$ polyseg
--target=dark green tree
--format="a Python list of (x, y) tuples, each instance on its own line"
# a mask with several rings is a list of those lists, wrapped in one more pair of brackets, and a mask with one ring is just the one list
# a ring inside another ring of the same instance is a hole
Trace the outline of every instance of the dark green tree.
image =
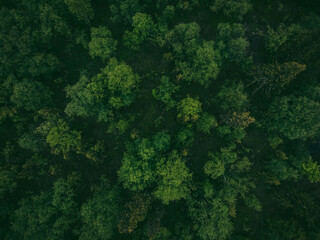
[(285, 62), (287, 63), (280, 64), (276, 63), (259, 66), (254, 67), (253, 73), (251, 74), (253, 77), (253, 81), (250, 83), (256, 85), (254, 92), (261, 90), (270, 95), (270, 91), (280, 91), (293, 80), (295, 79), (298, 74), (306, 69), (306, 65), (293, 62)]
[(23, 107), (26, 110), (31, 111), (35, 111), (48, 106), (52, 105), (52, 93), (47, 86), (40, 82), (24, 80), (24, 81), (16, 83), (13, 88), (13, 94), (11, 98), (11, 101), (19, 107)]
[(197, 127), (201, 132), (209, 134), (211, 129), (218, 126), (218, 123), (216, 119), (213, 115), (210, 114), (205, 112), (206, 113), (203, 113), (197, 122)]
[(248, 55), (249, 42), (246, 38), (245, 33), (245, 27), (241, 24), (236, 23), (232, 24), (226, 23), (220, 23), (217, 28), (217, 36), (216, 47), (219, 52), (223, 62), (226, 63), (234, 63), (238, 64), (243, 67), (247, 67), (251, 64), (252, 60)]
[(139, 49), (140, 45), (145, 41), (152, 38), (153, 33), (154, 35), (155, 29), (155, 25), (150, 15), (143, 13), (137, 13), (133, 16), (132, 21), (132, 25), (133, 29), (131, 32), (127, 31), (124, 36), (124, 45), (130, 49), (135, 50)]
[(20, 202), (19, 207), (15, 212), (12, 221), (12, 230), (17, 238), (28, 240), (29, 239), (57, 239), (65, 238), (67, 231), (70, 231), (71, 227), (75, 222), (77, 218), (77, 206), (74, 200), (74, 192), (70, 185), (64, 179), (58, 179), (54, 184), (53, 191), (47, 191), (24, 199)]
[(223, 85), (221, 89), (218, 93), (216, 99), (217, 104), (216, 104), (220, 109), (222, 112), (226, 112), (230, 111), (232, 112), (243, 111), (247, 107), (248, 103), (249, 102), (248, 97), (244, 90), (244, 87), (242, 83), (237, 83), (228, 81), (225, 85)]
[(151, 207), (150, 204), (151, 204), (150, 197), (147, 196), (143, 194), (138, 194), (133, 196), (132, 200), (126, 204), (118, 225), (119, 231), (122, 234), (126, 233), (130, 233), (136, 229), (139, 222), (143, 221), (145, 219), (148, 212)]
[(238, 0), (240, 1), (234, 0), (215, 0), (211, 8), (212, 11), (216, 13), (220, 13), (230, 18), (237, 20), (242, 20), (244, 16), (245, 15), (252, 10), (252, 7), (251, 0)]
[(233, 230), (233, 225), (230, 218), (229, 213), (228, 207), (223, 203), (221, 199), (218, 198), (214, 199), (205, 199), (201, 200), (191, 199), (188, 201), (189, 209), (189, 214), (193, 221), (198, 237), (203, 240), (222, 240), (227, 239), (231, 234)]
[(297, 139), (301, 139), (303, 140), (315, 136), (320, 126), (320, 103), (316, 102), (305, 97), (296, 97), (292, 95), (288, 96), (285, 96), (281, 98), (275, 99), (272, 103), (267, 113), (266, 117), (264, 121), (264, 125), (270, 132), (274, 132), (283, 136), (291, 140)]
[(94, 12), (91, 6), (91, 0), (64, 0), (65, 3), (70, 11), (77, 19), (82, 20), (86, 22), (89, 22), (94, 16)]
[(142, 190), (151, 184), (155, 179), (155, 155), (156, 153), (151, 143), (148, 139), (143, 139), (141, 140), (137, 139), (135, 145), (130, 145), (127, 147), (127, 151), (124, 155), (121, 168), (118, 172), (118, 178), (120, 182), (124, 185), (124, 187), (133, 191)]
[(112, 34), (110, 30), (103, 26), (102, 26), (95, 28), (91, 28), (91, 40), (88, 45), (89, 47), (89, 52), (92, 57), (99, 57), (103, 59), (104, 61), (109, 59), (111, 55), (115, 52), (117, 45), (117, 41), (112, 38)]
[(176, 105), (176, 103), (175, 99), (171, 96), (177, 92), (179, 88), (180, 87), (171, 82), (169, 78), (165, 76), (163, 76), (160, 81), (160, 83), (158, 87), (152, 90), (152, 93), (155, 98), (156, 99), (162, 102), (165, 106), (167, 110), (171, 109), (172, 108)]
[(106, 240), (111, 238), (116, 230), (117, 225), (119, 220), (119, 214), (121, 210), (121, 206), (119, 189), (116, 185), (112, 186), (106, 178), (102, 177), (98, 186), (96, 186), (92, 196), (88, 201), (81, 206), (81, 214), (83, 225), (81, 230), (81, 234), (79, 239), (83, 240), (87, 239), (98, 240)]
[(57, 154), (62, 153), (65, 158), (67, 158), (67, 156), (71, 151), (75, 151), (80, 148), (81, 140), (81, 132), (75, 130), (71, 130), (67, 123), (63, 120), (59, 119), (56, 125), (51, 128), (46, 138), (46, 142), (49, 144), (55, 154), (56, 152)]

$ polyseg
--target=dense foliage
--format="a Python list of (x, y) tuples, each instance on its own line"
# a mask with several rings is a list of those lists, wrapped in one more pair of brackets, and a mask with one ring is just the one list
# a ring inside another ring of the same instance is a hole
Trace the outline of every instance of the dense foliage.
[(320, 4), (315, 0), (209, 0), (0, 0), (0, 227), (0, 240), (122, 240), (320, 240), (320, 37)]

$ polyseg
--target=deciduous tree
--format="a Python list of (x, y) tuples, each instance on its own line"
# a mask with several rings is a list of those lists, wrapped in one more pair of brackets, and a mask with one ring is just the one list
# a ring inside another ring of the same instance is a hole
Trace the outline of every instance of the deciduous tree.
[(110, 30), (106, 27), (102, 26), (100, 26), (96, 28), (91, 28), (91, 40), (88, 45), (89, 47), (89, 52), (92, 58), (93, 57), (99, 57), (103, 59), (104, 61), (109, 59), (112, 54), (116, 51), (117, 43), (117, 41), (112, 38), (112, 34)]
[(42, 83), (37, 81), (32, 81), (24, 80), (21, 82), (19, 82), (14, 85), (13, 90), (13, 94), (11, 98), (11, 101), (17, 105), (18, 107), (22, 107), (27, 110), (30, 111), (35, 111), (40, 109), (51, 105), (52, 103), (52, 93), (48, 87)]
[(66, 233), (71, 227), (76, 220), (77, 216), (76, 204), (74, 200), (74, 192), (70, 185), (64, 179), (58, 179), (54, 185), (53, 191), (47, 191), (31, 197), (25, 198), (20, 202), (19, 207), (15, 212), (12, 225), (13, 230), (17, 238), (27, 239), (48, 239), (57, 240), (66, 237)]
[(202, 105), (200, 101), (196, 98), (193, 98), (189, 96), (179, 102), (177, 107), (178, 113), (178, 118), (180, 118), (185, 122), (194, 121), (198, 120), (198, 119), (200, 116), (201, 110), (202, 112), (201, 105)]
[(218, 123), (215, 117), (212, 115), (206, 112), (204, 113), (203, 113), (197, 122), (197, 127), (200, 131), (204, 133), (209, 134), (211, 129), (218, 126)]
[(245, 15), (252, 10), (252, 5), (250, 0), (215, 0), (211, 8), (212, 11), (216, 13), (221, 13), (226, 16), (230, 18), (238, 20), (242, 20)]
[(171, 109), (172, 108), (176, 105), (176, 102), (172, 95), (176, 93), (178, 90), (179, 88), (180, 87), (171, 82), (169, 78), (165, 76), (163, 76), (160, 81), (160, 83), (158, 87), (152, 90), (152, 95), (153, 93), (154, 98), (162, 102), (165, 106), (167, 110)]
[(46, 138), (46, 142), (50, 145), (53, 151), (58, 154), (62, 153), (65, 158), (66, 158), (68, 154), (72, 151), (79, 149), (81, 142), (81, 132), (75, 130), (71, 130), (68, 124), (63, 120), (59, 119), (55, 126), (52, 127), (49, 132)]
[(157, 174), (159, 175), (158, 186), (154, 194), (158, 198), (165, 204), (169, 204), (170, 201), (178, 200), (181, 199), (186, 198), (190, 190), (190, 183), (192, 175), (181, 158), (175, 150), (169, 155), (167, 160), (163, 159), (157, 164)]
[(316, 102), (305, 97), (297, 97), (290, 95), (275, 99), (272, 103), (267, 113), (266, 118), (264, 121), (264, 125), (268, 130), (268, 131), (277, 133), (291, 140), (298, 139), (306, 139), (314, 136), (317, 132), (320, 126), (320, 103)]
[(104, 240), (111, 239), (114, 233), (118, 223), (119, 215), (121, 208), (120, 195), (117, 185), (111, 186), (108, 180), (103, 176), (98, 186), (94, 189), (93, 195), (87, 202), (82, 205), (81, 210), (81, 214), (83, 225), (79, 239), (82, 240), (90, 239), (95, 240)]
[(119, 231), (121, 234), (126, 233), (130, 233), (136, 229), (138, 225), (138, 223), (144, 220), (145, 219), (148, 212), (151, 207), (150, 204), (151, 204), (150, 197), (144, 194), (138, 194), (133, 196), (132, 200), (126, 204), (118, 225)]
[(77, 19), (82, 20), (88, 23), (93, 17), (94, 16), (94, 12), (92, 7), (91, 4), (91, 0), (64, 0), (65, 3), (70, 11)]

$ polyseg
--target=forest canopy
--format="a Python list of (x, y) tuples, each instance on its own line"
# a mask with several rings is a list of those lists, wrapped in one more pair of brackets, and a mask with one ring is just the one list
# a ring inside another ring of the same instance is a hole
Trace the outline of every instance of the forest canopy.
[(209, 0), (0, 0), (0, 239), (7, 240), (293, 240), (320, 240), (320, 4), (315, 0)]

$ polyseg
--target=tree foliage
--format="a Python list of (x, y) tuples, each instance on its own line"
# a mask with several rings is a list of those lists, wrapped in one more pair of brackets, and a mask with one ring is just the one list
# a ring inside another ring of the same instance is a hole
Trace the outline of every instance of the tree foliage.
[(133, 72), (131, 68), (126, 64), (122, 62), (118, 62), (116, 59), (112, 58), (104, 69), (90, 80), (83, 75), (75, 85), (66, 87), (67, 94), (72, 100), (67, 106), (65, 110), (68, 115), (72, 116), (72, 115), (88, 117), (89, 116), (95, 117), (100, 121), (104, 121), (106, 122), (113, 118), (113, 109), (118, 109), (130, 105), (133, 100), (135, 90), (140, 80), (139, 76)]
[(142, 43), (146, 40), (151, 39), (155, 31), (155, 25), (150, 15), (143, 13), (137, 13), (133, 16), (132, 21), (132, 25), (133, 29), (131, 32), (127, 31), (124, 36), (124, 44), (130, 49), (137, 50)]
[(166, 107), (166, 109), (170, 109), (174, 107), (176, 104), (176, 102), (172, 96), (179, 88), (180, 87), (171, 82), (169, 78), (165, 76), (163, 76), (160, 81), (160, 83), (158, 87), (152, 90), (152, 93), (155, 98), (156, 99), (162, 102)]
[(149, 197), (142, 194), (136, 194), (132, 199), (132, 200), (125, 205), (125, 209), (119, 222), (118, 228), (120, 233), (130, 233), (136, 229), (139, 222), (143, 221), (145, 219), (149, 209), (150, 209), (150, 199)]
[(66, 122), (62, 120), (59, 119), (56, 125), (51, 128), (47, 136), (46, 141), (50, 146), (53, 150), (57, 154), (61, 153), (66, 157), (68, 153), (77, 149), (79, 146), (81, 142), (81, 133), (75, 130), (70, 130), (70, 128)]
[(79, 240), (207, 240), (282, 239), (295, 240), (320, 239), (320, 207), (318, 186), (320, 181), (320, 69), (320, 9), (317, 1), (285, 0), (274, 1), (224, 0), (202, 1), (196, 0), (0, 0), (0, 240), (58, 240), (62, 239)]
[(181, 119), (186, 122), (199, 120), (198, 119), (202, 110), (201, 107), (201, 102), (197, 99), (196, 99), (189, 96), (179, 102), (177, 107), (178, 113), (178, 118), (182, 118)]
[(115, 52), (117, 44), (117, 41), (112, 38), (112, 34), (109, 29), (103, 26), (99, 26), (101, 27), (93, 28), (91, 30), (91, 40), (88, 45), (89, 47), (89, 52), (92, 57), (100, 57), (104, 60), (106, 60)]
[(238, 20), (242, 20), (244, 16), (245, 15), (252, 10), (252, 5), (250, 0), (242, 0), (238, 1), (234, 0), (215, 0), (211, 8), (211, 10), (217, 13), (220, 12), (230, 18), (232, 18)]
[(24, 81), (16, 83), (13, 88), (13, 94), (11, 97), (11, 101), (19, 107), (23, 107), (26, 110), (31, 111), (35, 111), (40, 109), (51, 105), (52, 103), (52, 93), (43, 83), (35, 81), (30, 81), (24, 80)]
[(93, 193), (92, 198), (82, 205), (81, 210), (81, 214), (82, 220), (84, 224), (81, 230), (81, 234), (79, 239), (94, 239), (101, 240), (110, 239), (115, 231), (121, 207), (119, 200), (120, 198), (119, 194), (119, 190), (117, 186), (111, 186), (106, 178), (101, 178), (100, 184), (96, 188)]
[(68, 230), (70, 230), (71, 225), (75, 222), (77, 217), (76, 206), (74, 199), (74, 192), (68, 183), (62, 179), (58, 179), (55, 183), (52, 191), (42, 192), (29, 198), (24, 199), (20, 204), (14, 215), (12, 228), (17, 238), (30, 239), (59, 239), (63, 238)]
[(74, 0), (64, 0), (65, 3), (70, 11), (77, 19), (82, 20), (88, 22), (94, 17), (94, 12), (91, 5), (91, 0), (82, 0), (78, 1)]
[(253, 75), (253, 80), (252, 84), (257, 85), (254, 91), (263, 90), (268, 94), (272, 91), (279, 91), (287, 85), (293, 80), (295, 79), (298, 74), (306, 69), (306, 65), (293, 62), (288, 62), (281, 64), (275, 63), (271, 64), (267, 64), (260, 66), (255, 67)]
[(197, 236), (201, 239), (205, 240), (214, 239), (222, 239), (220, 240), (227, 239), (230, 235), (233, 228), (230, 217), (228, 211), (228, 207), (220, 200), (222, 199), (216, 199), (194, 200), (190, 201), (189, 205), (190, 217), (193, 219), (197, 233)]
[(309, 137), (313, 137), (317, 132), (320, 126), (319, 123), (319, 109), (320, 105), (319, 103), (309, 99), (306, 97), (296, 97), (292, 96), (285, 96), (279, 99), (275, 99), (269, 109), (267, 113), (268, 118), (265, 119), (265, 126), (269, 128), (267, 130), (275, 132), (291, 140), (298, 139), (305, 139)]
[(236, 23), (232, 24), (224, 23), (220, 23), (217, 28), (218, 33), (217, 34), (217, 48), (224, 63), (234, 63), (238, 64), (243, 67), (246, 67), (250, 65), (252, 61), (251, 57), (249, 57), (247, 51), (248, 51), (249, 43), (245, 35), (245, 27), (241, 24)]
[(157, 170), (158, 174), (160, 178), (157, 190), (154, 193), (155, 196), (161, 200), (165, 204), (169, 204), (170, 201), (186, 198), (189, 191), (189, 187), (192, 175), (189, 171), (184, 162), (182, 161), (180, 156), (174, 150), (168, 157), (167, 162), (163, 159), (158, 163)]

